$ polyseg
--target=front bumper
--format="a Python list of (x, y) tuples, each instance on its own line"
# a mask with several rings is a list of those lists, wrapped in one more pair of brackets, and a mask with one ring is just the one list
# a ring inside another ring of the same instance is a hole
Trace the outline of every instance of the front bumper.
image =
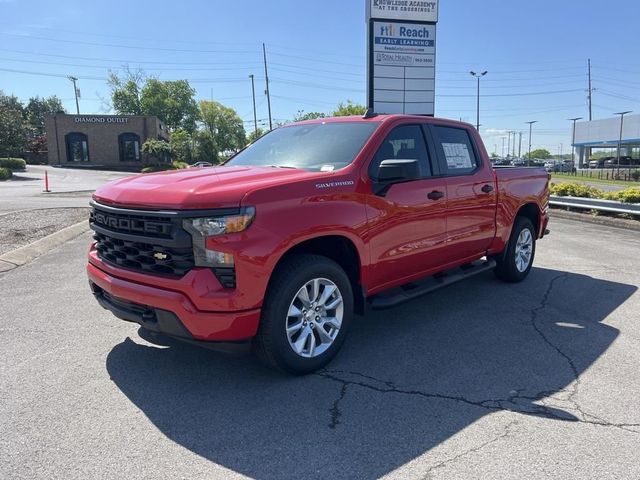
[(187, 340), (214, 342), (232, 342), (247, 341), (256, 335), (260, 316), (260, 309), (237, 311), (214, 312), (199, 310), (185, 294), (179, 292), (142, 284), (116, 277), (102, 270), (93, 264), (88, 262), (87, 271), (92, 290), (99, 303), (119, 318), (138, 323), (149, 330)]

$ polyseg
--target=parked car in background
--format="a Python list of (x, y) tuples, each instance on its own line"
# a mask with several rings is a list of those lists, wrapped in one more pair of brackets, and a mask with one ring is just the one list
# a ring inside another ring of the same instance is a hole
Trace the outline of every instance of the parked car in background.
[(617, 157), (613, 157), (609, 158), (605, 161), (605, 168), (617, 168), (618, 166), (626, 168), (629, 167), (636, 166), (640, 164), (640, 160), (631, 158), (630, 156), (621, 156), (619, 163)]
[(503, 159), (497, 158), (499, 159), (493, 159), (491, 163), (495, 166), (511, 166), (512, 164), (512, 162), (508, 159)]
[(589, 167), (590, 169), (599, 168), (611, 168), (611, 160), (616, 161), (615, 157), (608, 156), (610, 157), (605, 157), (598, 159), (593, 159), (589, 161)]
[(189, 166), (193, 168), (212, 167), (213, 165), (213, 164), (209, 162), (203, 161), (199, 161), (201, 162), (197, 162)]

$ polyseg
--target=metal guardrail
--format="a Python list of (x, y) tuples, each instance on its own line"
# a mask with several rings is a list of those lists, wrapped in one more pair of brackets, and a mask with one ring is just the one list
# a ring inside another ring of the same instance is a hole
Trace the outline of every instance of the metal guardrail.
[(554, 196), (552, 195), (549, 202), (551, 205), (583, 209), (596, 210), (615, 213), (635, 215), (640, 215), (640, 204), (625, 203), (617, 201), (564, 196)]

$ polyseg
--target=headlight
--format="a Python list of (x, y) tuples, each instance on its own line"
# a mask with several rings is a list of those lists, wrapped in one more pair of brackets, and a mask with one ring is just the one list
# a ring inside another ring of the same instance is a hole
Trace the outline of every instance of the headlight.
[(255, 207), (247, 207), (242, 209), (239, 214), (214, 217), (184, 219), (184, 227), (192, 233), (196, 233), (203, 237), (214, 236), (244, 231), (250, 226), (255, 216)]
[(229, 268), (234, 266), (234, 259), (233, 255), (228, 253), (206, 249), (205, 242), (207, 237), (241, 232), (247, 229), (251, 224), (255, 217), (255, 207), (245, 207), (237, 214), (198, 218), (192, 218), (183, 220), (183, 226), (192, 236), (193, 243), (195, 266), (221, 267), (225, 267)]

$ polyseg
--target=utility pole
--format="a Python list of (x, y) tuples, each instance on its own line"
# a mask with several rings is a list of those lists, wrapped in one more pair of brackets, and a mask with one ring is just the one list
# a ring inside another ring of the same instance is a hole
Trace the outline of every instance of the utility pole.
[(518, 132), (513, 131), (513, 137), (512, 152), (512, 156), (515, 157), (515, 152), (516, 134)]
[(249, 75), (249, 76), (251, 80), (252, 89), (253, 107), (254, 125), (256, 140), (258, 135), (257, 118), (256, 108), (255, 89), (254, 76), (253, 74)]
[(75, 99), (77, 113), (78, 115), (80, 114), (79, 109), (78, 94), (78, 90), (76, 86), (76, 82), (79, 78), (72, 76), (68, 76), (67, 78), (73, 83)]
[(268, 108), (269, 126), (270, 132), (273, 128), (272, 123), (271, 104), (270, 100), (269, 83), (268, 72), (267, 67), (266, 48), (263, 42), (263, 49), (264, 67), (265, 73), (266, 89), (265, 93), (267, 97)]
[(618, 144), (617, 149), (617, 164), (618, 176), (619, 178), (620, 172), (620, 152), (623, 133), (623, 123), (624, 115), (625, 115), (632, 112), (630, 111), (626, 111), (622, 112), (618, 112), (614, 114), (619, 115), (620, 115), (620, 131)]
[(502, 157), (504, 160), (505, 156), (505, 137), (502, 137)]
[(531, 141), (532, 135), (532, 125), (538, 121), (530, 121), (528, 122), (524, 122), (529, 124), (529, 152), (527, 162), (527, 166), (530, 166), (531, 158), (531, 153), (532, 139)]
[(591, 71), (591, 66), (590, 59), (588, 59), (588, 103), (589, 117), (589, 121), (593, 120), (592, 119), (592, 92)]
[(561, 142), (560, 144), (559, 153), (560, 151), (559, 157), (559, 159), (562, 163), (562, 155), (563, 145)]
[[(583, 118), (581, 117), (577, 117), (569, 119), (568, 120), (573, 122), (572, 135), (572, 160), (574, 164), (574, 168), (576, 164), (575, 153), (575, 135), (576, 121), (580, 120)], [(583, 165), (579, 165), (580, 168)]]
[(522, 133), (520, 130), (519, 135), (519, 139), (518, 154), (518, 158), (521, 158), (521, 151), (522, 137)]
[(507, 158), (510, 154), (511, 146), (511, 131), (508, 131), (508, 135), (507, 152)]
[(479, 133), (480, 122), (479, 121), (480, 97), (480, 78), (488, 73), (489, 72), (485, 71), (478, 73), (471, 71), (470, 70), (470, 74), (475, 77), (476, 77), (477, 81), (477, 115), (476, 128)]

